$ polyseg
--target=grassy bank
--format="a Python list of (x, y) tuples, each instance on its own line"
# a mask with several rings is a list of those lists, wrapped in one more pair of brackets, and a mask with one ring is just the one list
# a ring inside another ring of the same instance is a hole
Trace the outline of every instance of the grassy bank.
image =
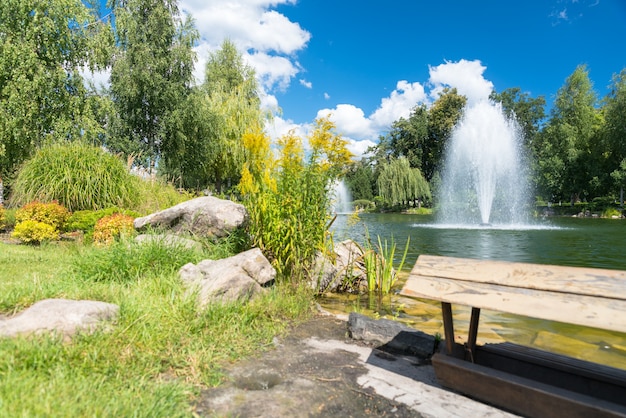
[(182, 249), (171, 250), (122, 244), (107, 248), (58, 245), (35, 247), (0, 244), (0, 286), (3, 290), (0, 302), (0, 315), (10, 315), (44, 298), (94, 299), (120, 305), (120, 318), (106, 330), (89, 335), (77, 335), (70, 343), (48, 336), (8, 339), (0, 339), (0, 417), (64, 416), (97, 416), (176, 417), (191, 416), (191, 404), (202, 387), (218, 385), (221, 379), (220, 366), (271, 346), (272, 338), (286, 328), (288, 320), (304, 318), (310, 311), (311, 299), (307, 292), (277, 287), (252, 303), (215, 305), (199, 311), (193, 295), (187, 295), (176, 274), (182, 264), (225, 253), (223, 248), (208, 248), (201, 253)]

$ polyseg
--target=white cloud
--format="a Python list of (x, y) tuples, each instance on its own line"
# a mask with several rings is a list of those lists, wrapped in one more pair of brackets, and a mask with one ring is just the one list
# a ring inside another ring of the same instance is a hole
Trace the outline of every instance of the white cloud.
[(287, 57), (272, 55), (262, 52), (257, 52), (250, 55), (244, 54), (246, 61), (255, 69), (257, 77), (262, 87), (267, 90), (277, 90), (282, 91), (288, 88), (292, 78), (296, 76), (300, 70), (297, 63), (295, 63)]
[(367, 153), (368, 148), (375, 146), (377, 143), (370, 140), (355, 140), (351, 138), (344, 137), (348, 142), (347, 147), (349, 151), (353, 154), (355, 160), (358, 160)]
[(419, 103), (427, 102), (428, 98), (425, 92), (423, 85), (417, 82), (409, 83), (405, 79), (397, 82), (396, 88), (389, 97), (382, 99), (379, 107), (370, 117), (374, 126), (380, 129), (386, 129), (395, 121), (401, 117), (408, 118), (411, 110)]
[(217, 50), (225, 39), (231, 40), (243, 54), (246, 61), (255, 68), (258, 77), (264, 88), (268, 90), (278, 89), (283, 90), (287, 88), (292, 80), (300, 71), (299, 65), (294, 59), (293, 55), (306, 46), (311, 36), (309, 32), (300, 27), (298, 23), (292, 22), (285, 16), (271, 8), (281, 4), (295, 4), (295, 0), (181, 0), (180, 9), (192, 15), (196, 27), (200, 33), (200, 42), (196, 49), (198, 56), (195, 74), (197, 80), (202, 81), (204, 74), (204, 68), (209, 52)]
[(371, 126), (372, 124), (370, 119), (366, 118), (363, 110), (351, 104), (339, 104), (333, 109), (322, 109), (318, 111), (317, 118), (329, 116), (331, 121), (335, 123), (340, 134), (361, 139), (374, 137), (375, 133)]
[(300, 79), (299, 81), (300, 85), (301, 85), (309, 89), (313, 88), (312, 87), (312, 83), (309, 81), (304, 80), (306, 79)]
[(463, 59), (457, 62), (448, 62), (434, 67), (430, 67), (430, 77), (429, 81), (433, 87), (430, 93), (431, 97), (436, 99), (445, 87), (456, 87), (458, 93), (466, 97), (469, 104), (488, 99), (493, 89), (493, 83), (483, 77), (483, 73), (487, 68), (482, 65), (479, 60), (469, 61)]
[(326, 92), (324, 94), (324, 99), (328, 100), (328, 98), (329, 100), (331, 96)]

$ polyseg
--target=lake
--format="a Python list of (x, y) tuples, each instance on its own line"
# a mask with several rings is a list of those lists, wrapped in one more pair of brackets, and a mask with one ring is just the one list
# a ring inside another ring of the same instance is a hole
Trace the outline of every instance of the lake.
[[(579, 218), (554, 218), (538, 219), (531, 223), (523, 225), (487, 227), (437, 224), (432, 216), (400, 214), (360, 214), (357, 222), (351, 215), (338, 215), (331, 229), (335, 243), (349, 238), (363, 244), (367, 233), (374, 243), (379, 235), (383, 242), (393, 240), (397, 246), (397, 258), (401, 258), (406, 242), (410, 238), (409, 250), (403, 274), (407, 274), (420, 254), (590, 267), (626, 270), (626, 220)], [(485, 312), (481, 317), (479, 339), (483, 342), (496, 342), (504, 340), (557, 352), (626, 369), (626, 335), (622, 334), (492, 312)], [(330, 295), (321, 300), (322, 305), (331, 310), (345, 312), (357, 311), (374, 316), (392, 317), (430, 334), (443, 333), (439, 303), (411, 299), (394, 294), (382, 305), (377, 305), (365, 295)], [(469, 309), (455, 306), (455, 321), (461, 330), (469, 320)], [(396, 293), (402, 285), (402, 280), (398, 281)]]

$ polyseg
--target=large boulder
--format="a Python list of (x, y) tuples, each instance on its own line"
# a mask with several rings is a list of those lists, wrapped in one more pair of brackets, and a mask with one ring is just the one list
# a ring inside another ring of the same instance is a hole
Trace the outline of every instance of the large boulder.
[(205, 196), (186, 201), (167, 209), (134, 220), (134, 226), (136, 230), (143, 231), (149, 228), (168, 230), (175, 233), (195, 235), (201, 237), (220, 238), (228, 235), (235, 230), (244, 226), (249, 216), (244, 206), (228, 200), (221, 199), (211, 196)]
[(265, 286), (276, 278), (276, 271), (257, 247), (231, 257), (218, 260), (203, 260), (197, 264), (189, 263), (183, 266), (179, 271), (181, 279), (190, 291), (197, 291), (199, 305), (203, 307), (214, 301), (222, 302), (241, 301), (247, 301), (264, 291)]
[(0, 337), (11, 337), (19, 335), (38, 334), (47, 332), (56, 333), (64, 337), (70, 337), (78, 331), (91, 332), (106, 321), (111, 321), (117, 318), (119, 313), (119, 306), (112, 304), (98, 301), (57, 299), (47, 299), (38, 302), (14, 316), (0, 321)]

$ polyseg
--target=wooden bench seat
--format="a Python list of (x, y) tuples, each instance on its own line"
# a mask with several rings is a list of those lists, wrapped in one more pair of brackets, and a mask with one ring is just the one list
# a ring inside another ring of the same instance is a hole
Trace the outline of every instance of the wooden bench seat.
[[(481, 309), (626, 333), (626, 271), (544, 265), (513, 262), (480, 260), (422, 255), (418, 259), (401, 292), (405, 296), (441, 301), (445, 343), (443, 352), (433, 355), (433, 364), (438, 378), (443, 385), (524, 416), (539, 417), (626, 417), (626, 371), (539, 350), (508, 343), (476, 345)], [(452, 303), (472, 307), (467, 342), (463, 344), (455, 344)]]

